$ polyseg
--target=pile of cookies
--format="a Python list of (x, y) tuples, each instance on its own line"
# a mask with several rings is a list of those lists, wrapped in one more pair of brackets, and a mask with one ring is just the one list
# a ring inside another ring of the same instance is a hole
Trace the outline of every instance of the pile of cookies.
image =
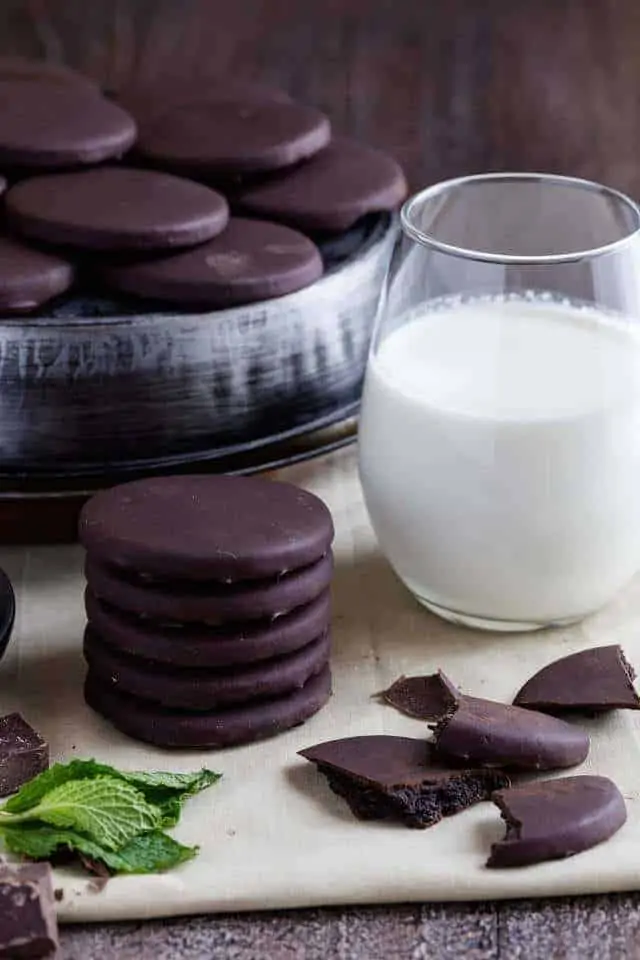
[(189, 309), (218, 309), (293, 293), (317, 280), (325, 269), (319, 245), (332, 250), (371, 213), (395, 209), (407, 193), (402, 169), (388, 156), (344, 137), (333, 137), (329, 119), (320, 111), (292, 100), (286, 93), (256, 84), (215, 79), (132, 86), (106, 98), (93, 82), (72, 71), (15, 58), (0, 58), (0, 193), (4, 193), (4, 235), (0, 236), (0, 315), (30, 312), (81, 283), (84, 287)]
[(88, 667), (85, 689), (86, 702), (127, 735), (165, 747), (224, 747), (260, 739), (302, 723), (322, 707), (332, 693), (329, 663), (333, 525), (329, 511), (317, 497), (292, 485), (253, 478), (196, 475), (139, 480), (97, 494), (83, 507), (79, 536), (87, 551), (86, 630), (83, 650)]

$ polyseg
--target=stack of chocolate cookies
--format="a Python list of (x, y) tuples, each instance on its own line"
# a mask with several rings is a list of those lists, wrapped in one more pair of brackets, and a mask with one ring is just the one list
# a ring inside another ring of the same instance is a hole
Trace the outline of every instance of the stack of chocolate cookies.
[(165, 747), (223, 747), (254, 741), (300, 724), (320, 709), (330, 697), (330, 602), (333, 526), (329, 511), (317, 497), (292, 485), (259, 479), (216, 476), (179, 476), (135, 481), (95, 495), (85, 506), (80, 519), (80, 538), (87, 551), (86, 629), (83, 649), (88, 665), (85, 692), (87, 703), (129, 736)]

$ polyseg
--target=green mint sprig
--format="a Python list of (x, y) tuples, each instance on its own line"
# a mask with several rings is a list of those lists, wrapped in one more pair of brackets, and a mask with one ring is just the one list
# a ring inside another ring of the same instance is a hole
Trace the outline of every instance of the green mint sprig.
[(37, 859), (48, 859), (65, 849), (103, 865), (110, 873), (149, 873), (169, 869), (194, 857), (199, 848), (184, 846), (165, 833), (163, 828), (177, 825), (185, 800), (219, 781), (220, 775), (208, 770), (182, 774), (167, 772), (124, 772), (92, 760), (76, 760), (66, 764), (56, 764), (26, 784), (0, 808), (0, 834), (9, 852)]

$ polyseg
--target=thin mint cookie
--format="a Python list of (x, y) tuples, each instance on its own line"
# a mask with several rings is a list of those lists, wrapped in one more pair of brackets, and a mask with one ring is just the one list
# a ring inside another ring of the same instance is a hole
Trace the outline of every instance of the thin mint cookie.
[(136, 126), (133, 118), (119, 106), (90, 91), (70, 85), (64, 85), (32, 80), (4, 80), (0, 79), (0, 164), (19, 168), (41, 170), (67, 168), (99, 163), (112, 158), (120, 158), (132, 145), (136, 136)]
[(114, 649), (122, 653), (177, 667), (227, 667), (262, 661), (294, 652), (328, 631), (330, 624), (330, 594), (327, 590), (314, 600), (280, 617), (255, 621), (241, 621), (216, 628), (197, 624), (160, 624), (129, 614), (101, 601), (88, 588), (85, 594), (85, 607), (89, 623)]
[(492, 798), (498, 807), (507, 827), (504, 839), (492, 845), (487, 866), (493, 868), (526, 866), (544, 861), (569, 857), (592, 847), (608, 839), (622, 827), (627, 818), (625, 801), (616, 785), (606, 777), (585, 775), (519, 785), (495, 793)]
[(121, 104), (133, 115), (140, 130), (145, 131), (155, 122), (167, 113), (197, 104), (236, 101), (289, 103), (292, 99), (286, 91), (260, 82), (217, 76), (212, 77), (196, 75), (177, 78), (160, 78), (153, 80), (134, 80), (113, 92), (114, 99)]
[(599, 713), (615, 709), (640, 709), (640, 699), (634, 685), (635, 673), (619, 645), (608, 645), (580, 651), (548, 664), (527, 681), (515, 697), (514, 702), (517, 706), (553, 714), (576, 711)]
[(227, 584), (214, 581), (193, 583), (183, 581), (168, 581), (154, 582), (124, 576), (114, 568), (88, 557), (85, 570), (90, 589), (96, 596), (119, 609), (159, 622), (206, 623), (213, 626), (240, 621), (248, 621), (280, 616), (312, 601), (328, 589), (332, 578), (333, 562), (330, 553), (314, 563), (276, 577), (250, 580)]
[(79, 525), (79, 538), (94, 560), (158, 578), (181, 581), (238, 581), (272, 577), (314, 563), (327, 553), (333, 538), (333, 525), (330, 511), (318, 497), (293, 485), (259, 478), (204, 475), (186, 475), (149, 478), (124, 484), (99, 493), (90, 499), (82, 510)]
[(54, 85), (70, 86), (83, 89), (89, 92), (100, 94), (99, 84), (87, 76), (62, 64), (48, 60), (41, 60), (9, 55), (0, 57), (0, 80), (38, 81)]
[(323, 273), (323, 264), (320, 254), (313, 242), (300, 233), (282, 225), (256, 220), (232, 218), (224, 231), (210, 241), (190, 250), (157, 259), (117, 265), (105, 269), (102, 274), (105, 284), (115, 291), (183, 306), (209, 308), (222, 308), (275, 298), (295, 291), (314, 283)]
[(203, 185), (167, 174), (124, 167), (113, 166), (78, 172), (36, 177), (20, 182), (9, 191), (6, 201), (8, 217), (15, 229), (25, 235), (44, 241), (82, 249), (113, 251), (162, 250), (181, 248), (206, 241), (224, 229), (228, 219), (227, 202), (221, 195)]
[(335, 232), (347, 230), (368, 213), (395, 210), (407, 196), (407, 183), (401, 168), (394, 159), (380, 151), (341, 136), (333, 140), (330, 146), (305, 163), (281, 174), (238, 190), (233, 199), (233, 205), (238, 212), (280, 221), (306, 232)]
[(105, 685), (89, 671), (85, 684), (84, 693), (87, 704), (125, 734), (133, 738), (167, 748), (221, 748), (253, 742), (272, 736), (303, 723), (321, 709), (331, 696), (331, 672), (326, 666), (320, 673), (314, 676), (299, 690), (285, 696), (212, 712), (190, 712), (174, 710), (149, 703), (119, 692)]
[(45, 252), (29, 247), (13, 237), (0, 236), (0, 315), (7, 315), (28, 313), (54, 297), (67, 291), (72, 285), (74, 278), (74, 266), (61, 256), (50, 252)]
[(298, 103), (258, 101), (252, 97), (243, 101), (197, 100), (164, 112), (151, 123), (144, 123), (136, 147), (137, 154), (155, 166), (211, 181), (231, 176), (253, 174), (285, 168), (310, 157), (328, 145), (331, 137), (331, 128), (328, 118), (318, 110)]
[(162, 665), (116, 652), (90, 625), (85, 632), (84, 655), (92, 675), (106, 685), (142, 699), (174, 708), (195, 711), (222, 709), (233, 704), (239, 704), (281, 696), (301, 689), (310, 678), (318, 673), (327, 665), (330, 651), (330, 638), (328, 632), (293, 653), (247, 666), (223, 670), (212, 670)]

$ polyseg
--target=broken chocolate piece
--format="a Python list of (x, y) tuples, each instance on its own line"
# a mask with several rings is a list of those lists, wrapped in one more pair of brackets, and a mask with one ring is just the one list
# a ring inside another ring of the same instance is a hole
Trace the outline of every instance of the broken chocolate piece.
[(37, 958), (51, 956), (57, 951), (58, 942), (57, 923), (50, 865), (41, 863), (28, 864), (5, 864), (0, 866), (0, 957), (15, 958)]
[(18, 790), (20, 786), (49, 767), (49, 749), (47, 744), (17, 712), (0, 718), (0, 796), (5, 796)]
[(587, 775), (533, 783), (498, 792), (492, 797), (508, 827), (504, 839), (492, 845), (487, 867), (509, 867), (522, 866), (547, 860), (564, 858), (588, 849), (609, 838), (625, 823), (627, 816), (624, 800), (615, 784), (606, 777)]
[(438, 720), (454, 708), (461, 695), (441, 670), (437, 674), (411, 677), (402, 676), (386, 690), (382, 691), (379, 695), (383, 700), (403, 713), (414, 718), (424, 720)]
[(330, 788), (347, 802), (355, 816), (361, 819), (393, 819), (413, 828), (425, 828), (476, 803), (490, 798), (493, 791), (509, 785), (508, 777), (502, 772), (489, 769), (448, 768), (436, 759), (429, 744), (424, 740), (391, 736), (375, 735), (349, 738), (322, 743), (300, 751), (300, 755), (314, 763), (327, 778)]
[(581, 763), (587, 756), (590, 743), (588, 735), (582, 730), (563, 721), (532, 710), (470, 696), (461, 696), (457, 704), (433, 728), (435, 749), (442, 758), (453, 758), (466, 763), (523, 770), (544, 770), (570, 767)]
[(640, 709), (640, 699), (634, 687), (635, 672), (627, 661), (619, 645), (609, 645), (581, 651), (555, 661), (543, 668), (524, 684), (513, 702), (518, 706), (553, 714), (567, 711), (602, 712), (614, 709)]

